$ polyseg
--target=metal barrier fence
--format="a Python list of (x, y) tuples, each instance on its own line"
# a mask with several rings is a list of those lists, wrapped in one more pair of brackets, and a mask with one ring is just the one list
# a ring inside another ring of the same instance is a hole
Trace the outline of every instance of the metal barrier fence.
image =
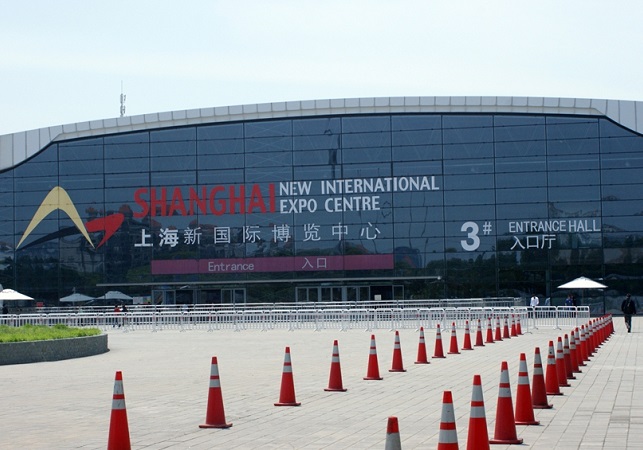
[(306, 329), (318, 331), (332, 329), (343, 331), (354, 329), (369, 331), (379, 329), (435, 329), (438, 323), (443, 330), (455, 324), (458, 329), (465, 328), (467, 321), (472, 333), (480, 328), (503, 326), (505, 322), (519, 321), (523, 331), (541, 328), (566, 328), (579, 326), (591, 317), (589, 307), (520, 307), (493, 307), (397, 308), (356, 308), (352, 309), (330, 308), (323, 309), (209, 310), (139, 310), (123, 313), (112, 312), (44, 313), (0, 316), (0, 325), (19, 326), (30, 324), (50, 326), (60, 324), (76, 327), (96, 327), (104, 331), (118, 329), (126, 331), (147, 330), (154, 332), (164, 330), (205, 330), (209, 331), (230, 330), (236, 331), (253, 330), (267, 331), (277, 329), (293, 331)]

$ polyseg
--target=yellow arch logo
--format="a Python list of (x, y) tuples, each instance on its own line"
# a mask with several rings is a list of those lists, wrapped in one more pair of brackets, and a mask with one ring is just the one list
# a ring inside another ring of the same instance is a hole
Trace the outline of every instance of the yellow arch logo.
[(92, 247), (94, 246), (82, 221), (75, 206), (67, 193), (62, 187), (56, 186), (50, 191), (41, 204), (32, 219), (24, 233), (16, 248), (18, 248), (28, 236), (37, 226), (38, 224), (52, 212), (59, 209), (65, 212)]

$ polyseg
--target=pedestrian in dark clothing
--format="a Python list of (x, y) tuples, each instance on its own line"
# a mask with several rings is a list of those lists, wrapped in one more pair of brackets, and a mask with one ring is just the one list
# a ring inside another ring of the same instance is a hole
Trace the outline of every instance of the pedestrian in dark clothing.
[(624, 315), (624, 319), (629, 333), (631, 333), (632, 316), (636, 314), (636, 305), (634, 300), (632, 299), (630, 294), (628, 293), (624, 301), (622, 302), (621, 309)]

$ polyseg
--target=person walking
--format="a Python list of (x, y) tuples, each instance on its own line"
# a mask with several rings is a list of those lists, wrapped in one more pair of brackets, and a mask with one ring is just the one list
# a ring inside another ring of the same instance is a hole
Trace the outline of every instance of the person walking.
[(632, 316), (636, 314), (636, 305), (634, 300), (632, 299), (630, 294), (628, 293), (624, 301), (622, 302), (621, 309), (624, 315), (624, 318), (628, 333), (631, 333)]

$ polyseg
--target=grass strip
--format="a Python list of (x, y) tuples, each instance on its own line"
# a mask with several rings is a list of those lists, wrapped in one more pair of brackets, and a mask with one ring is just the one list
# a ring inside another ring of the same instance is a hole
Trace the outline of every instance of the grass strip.
[(13, 327), (5, 325), (0, 325), (0, 343), (11, 342), (18, 342), (35, 341), (59, 339), (83, 337), (92, 336), (101, 334), (100, 330), (96, 328), (76, 328), (61, 324), (57, 324), (52, 326), (36, 325), (27, 325), (17, 327)]

